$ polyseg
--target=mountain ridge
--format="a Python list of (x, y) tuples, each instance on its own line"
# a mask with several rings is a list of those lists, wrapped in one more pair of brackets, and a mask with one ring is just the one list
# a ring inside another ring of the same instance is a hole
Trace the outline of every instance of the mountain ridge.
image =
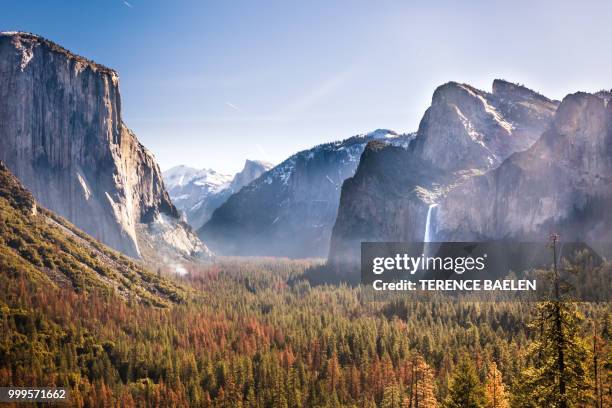
[(197, 233), (207, 242), (215, 252), (228, 255), (254, 255), (300, 257), (326, 256), (333, 224), (338, 206), (340, 187), (343, 181), (353, 174), (362, 151), (368, 141), (376, 139), (389, 140), (407, 147), (412, 134), (401, 135), (387, 129), (379, 129), (367, 134), (358, 135), (339, 141), (322, 144), (296, 153), (232, 195), (225, 203), (215, 210), (211, 218)]
[(495, 80), (490, 93), (465, 84), (449, 82), (437, 87), (433, 94), (431, 105), (424, 114), (415, 138), (405, 150), (373, 143), (366, 147), (354, 176), (344, 181), (337, 217), (333, 229), (329, 253), (330, 264), (341, 263), (346, 259), (356, 259), (359, 251), (359, 243), (363, 241), (423, 241), (426, 216), (431, 205), (436, 203), (451, 190), (472, 178), (496, 168), (515, 152), (530, 147), (552, 120), (558, 103), (524, 87), (501, 80)]
[[(604, 95), (579, 92), (565, 96), (550, 127), (530, 149), (516, 153), (494, 171), (475, 178), (451, 193), (440, 204), (438, 220), (439, 235), (441, 239), (516, 239), (531, 240), (544, 237), (550, 232), (558, 232), (567, 240), (585, 241), (610, 256), (611, 249), (599, 247), (602, 242), (612, 243), (612, 218), (604, 209), (612, 203), (612, 107)], [(468, 209), (476, 201), (480, 202), (478, 214)]]

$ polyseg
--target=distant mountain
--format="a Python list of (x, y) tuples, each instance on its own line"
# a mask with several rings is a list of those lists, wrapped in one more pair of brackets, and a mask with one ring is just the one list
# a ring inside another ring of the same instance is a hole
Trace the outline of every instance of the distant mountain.
[[(346, 259), (354, 260), (358, 257), (360, 241), (423, 241), (425, 236), (427, 213), (452, 190), (471, 179), (494, 169), (515, 152), (528, 149), (551, 123), (559, 103), (519, 85), (496, 79), (491, 93), (479, 90), (469, 85), (450, 82), (439, 87), (434, 92), (431, 105), (422, 118), (416, 137), (406, 150), (379, 142), (371, 142), (363, 153), (355, 176), (344, 182), (336, 221), (334, 225), (329, 257), (332, 264)], [(477, 211), (491, 198), (482, 196), (480, 203), (472, 202), (473, 210)]]
[(325, 144), (297, 153), (262, 175), (233, 195), (214, 212), (211, 218), (199, 231), (200, 237), (206, 241), (214, 251), (229, 255), (255, 255), (301, 257), (326, 256), (332, 227), (336, 216), (340, 194), (340, 188), (344, 180), (353, 175), (365, 145), (372, 140), (386, 140), (396, 145), (407, 146), (413, 135), (400, 135), (388, 130), (378, 130), (368, 134), (352, 137), (343, 141)]
[(243, 168), (240, 172), (236, 173), (230, 184), (229, 189), (232, 193), (235, 193), (258, 178), (264, 173), (273, 168), (274, 166), (273, 164), (262, 161), (256, 160), (249, 160), (247, 159), (244, 164)]
[(46, 290), (51, 286), (69, 287), (80, 292), (115, 292), (126, 299), (133, 299), (145, 304), (163, 306), (185, 300), (185, 291), (177, 285), (146, 270), (136, 262), (105, 246), (78, 229), (61, 217), (39, 206), (31, 193), (25, 189), (17, 178), (13, 176), (5, 165), (0, 161), (0, 270), (11, 277), (25, 277), (29, 285), (40, 285), (41, 290)]
[(207, 202), (211, 201), (216, 201), (215, 198), (220, 193), (228, 188), (232, 180), (232, 176), (218, 173), (211, 169), (197, 169), (181, 165), (171, 168), (163, 173), (164, 183), (169, 193), (171, 200), (180, 212), (183, 213), (186, 220), (191, 226), (197, 229), (208, 219), (201, 221), (194, 216), (194, 213), (203, 207), (207, 207)]
[(164, 182), (174, 204), (185, 216), (187, 222), (196, 230), (209, 220), (214, 210), (222, 204), (233, 194), (274, 166), (261, 161), (246, 160), (243, 170), (233, 176), (221, 174), (211, 169), (196, 169), (185, 166), (178, 166), (170, 169), (163, 173)]
[(11, 32), (0, 35), (0, 158), (44, 206), (58, 213), (100, 241), (132, 257), (141, 257), (140, 241), (156, 242), (182, 257), (208, 256), (209, 252), (187, 225), (180, 222), (179, 215), (163, 185), (161, 173), (153, 155), (144, 147), (122, 121), (118, 74), (113, 70), (74, 54), (56, 44), (35, 35)]

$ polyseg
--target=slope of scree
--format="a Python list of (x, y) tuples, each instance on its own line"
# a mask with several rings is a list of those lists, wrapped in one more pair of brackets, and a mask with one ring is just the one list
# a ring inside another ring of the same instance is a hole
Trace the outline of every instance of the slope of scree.
[(132, 260), (98, 242), (62, 218), (50, 211), (38, 206), (32, 194), (24, 188), (18, 179), (12, 175), (6, 166), (0, 161), (0, 272), (15, 277), (23, 276), (27, 280), (36, 284), (44, 291), (47, 286), (72, 288), (80, 292), (98, 291), (104, 293), (113, 292), (126, 299), (132, 299), (142, 303), (162, 307), (174, 303), (185, 302), (186, 292), (174, 283), (149, 272)]

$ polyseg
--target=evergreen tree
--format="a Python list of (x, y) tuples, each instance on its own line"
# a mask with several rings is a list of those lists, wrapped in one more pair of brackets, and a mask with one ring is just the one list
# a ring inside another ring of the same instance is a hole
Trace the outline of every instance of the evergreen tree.
[(449, 390), (449, 394), (444, 404), (445, 408), (481, 408), (485, 406), (484, 396), (484, 392), (479, 380), (478, 375), (474, 366), (467, 355), (464, 355), (456, 367), (454, 371)]
[[(536, 317), (531, 325), (538, 335), (531, 348), (531, 353), (535, 364), (527, 370), (525, 377), (526, 381), (524, 387), (528, 389), (529, 398), (538, 406), (544, 406), (554, 408), (568, 408), (585, 404), (589, 397), (589, 387), (586, 381), (587, 372), (586, 365), (588, 354), (586, 345), (580, 334), (582, 317), (578, 311), (575, 304), (567, 299), (569, 288), (562, 283), (557, 264), (557, 246), (558, 238), (557, 234), (551, 234), (551, 245), (553, 253), (553, 268), (551, 272), (553, 287), (553, 298), (540, 302), (536, 307)], [(523, 406), (530, 406), (531, 402), (525, 401)]]
[(593, 401), (595, 408), (604, 408), (612, 405), (612, 389), (610, 385), (612, 377), (612, 354), (610, 348), (610, 342), (607, 333), (607, 328), (600, 332), (598, 324), (593, 323), (593, 329), (591, 345), (592, 349), (591, 371), (593, 387)]
[(402, 402), (402, 398), (400, 389), (397, 384), (393, 384), (385, 387), (381, 404), (381, 408), (401, 408)]

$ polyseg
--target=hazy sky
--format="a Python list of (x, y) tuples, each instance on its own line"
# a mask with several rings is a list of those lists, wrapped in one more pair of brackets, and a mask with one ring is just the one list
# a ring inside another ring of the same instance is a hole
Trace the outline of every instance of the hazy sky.
[(489, 91), (493, 79), (499, 77), (522, 83), (555, 99), (578, 90), (592, 91), (612, 87), (612, 54), (610, 50), (612, 1), (312, 1), (147, 1), (142, 0), (66, 1), (3, 1), (0, 13), (0, 30), (22, 30), (40, 34), (79, 54), (116, 69), (120, 75), (124, 119), (157, 158), (163, 170), (178, 164), (212, 168), (229, 173), (239, 170), (245, 158), (262, 159), (277, 163), (298, 150), (383, 127), (406, 132), (415, 130), (436, 86), (451, 80), (466, 82)]

